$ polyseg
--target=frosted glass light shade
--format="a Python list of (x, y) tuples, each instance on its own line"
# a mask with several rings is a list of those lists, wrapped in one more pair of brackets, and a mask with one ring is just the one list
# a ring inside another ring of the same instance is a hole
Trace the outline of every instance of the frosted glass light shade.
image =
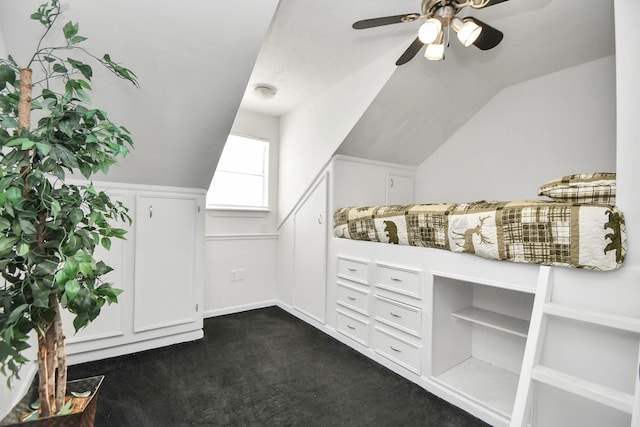
[(418, 33), (418, 37), (423, 44), (430, 44), (435, 42), (442, 29), (442, 24), (440, 20), (435, 18), (430, 18), (420, 27)]
[(441, 43), (439, 44), (432, 43), (427, 45), (424, 56), (426, 59), (434, 61), (441, 60), (444, 58), (444, 44)]
[(457, 33), (457, 37), (460, 42), (464, 47), (468, 47), (476, 41), (482, 31), (482, 27), (481, 27), (473, 21), (469, 19), (463, 21), (458, 18), (454, 18), (451, 23), (452, 27)]

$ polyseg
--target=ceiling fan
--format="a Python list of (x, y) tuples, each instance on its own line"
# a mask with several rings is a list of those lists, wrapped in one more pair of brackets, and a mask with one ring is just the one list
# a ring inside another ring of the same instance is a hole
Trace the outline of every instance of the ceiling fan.
[(461, 18), (456, 15), (468, 6), (475, 9), (479, 9), (501, 3), (508, 0), (422, 0), (422, 12), (368, 19), (357, 21), (351, 26), (355, 29), (365, 29), (392, 24), (413, 22), (419, 19), (426, 20), (419, 29), (417, 37), (396, 62), (398, 66), (409, 62), (426, 44), (425, 58), (432, 60), (444, 60), (444, 50), (448, 42), (449, 31), (444, 30), (450, 28), (455, 31), (460, 42), (466, 47), (472, 44), (482, 50), (488, 50), (497, 46), (503, 40), (503, 33), (476, 18), (468, 16)]

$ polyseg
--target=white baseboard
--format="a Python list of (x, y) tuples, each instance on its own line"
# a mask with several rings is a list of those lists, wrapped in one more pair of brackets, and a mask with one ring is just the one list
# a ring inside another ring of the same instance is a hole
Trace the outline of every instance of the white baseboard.
[(68, 355), (68, 365), (72, 365), (109, 358), (153, 349), (181, 343), (199, 340), (204, 337), (204, 333), (203, 329), (198, 329), (192, 331), (141, 341), (131, 343), (107, 348)]
[(254, 303), (240, 305), (231, 307), (227, 307), (219, 309), (208, 310), (203, 312), (203, 317), (206, 318), (214, 317), (242, 312), (257, 309), (269, 307), (279, 305), (279, 301), (275, 300), (267, 300), (263, 301)]

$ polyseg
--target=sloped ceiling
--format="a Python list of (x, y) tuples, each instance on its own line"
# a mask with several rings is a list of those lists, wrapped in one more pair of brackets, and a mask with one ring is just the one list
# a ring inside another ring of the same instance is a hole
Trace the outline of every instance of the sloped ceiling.
[[(464, 48), (456, 40), (452, 40), (445, 60), (433, 63), (419, 56), (405, 66), (399, 67), (338, 149), (338, 153), (411, 165), (419, 165), (496, 94), (507, 86), (614, 54), (613, 1), (604, 0), (536, 0), (512, 1), (482, 10), (473, 11), (473, 15), (503, 31), (505, 35), (503, 42), (493, 50), (483, 52), (474, 48)], [(500, 126), (501, 117), (495, 117), (495, 125)]]
[[(409, 63), (398, 68), (340, 146), (337, 153), (372, 159), (414, 165), (420, 164), (491, 98), (504, 87), (569, 67), (614, 54), (613, 0), (512, 0), (479, 10), (467, 12), (501, 30), (505, 35), (503, 42), (493, 50), (481, 51), (473, 47), (465, 49), (454, 39), (447, 51), (445, 61), (433, 62), (424, 59), (421, 52)], [(302, 102), (400, 46), (404, 49), (415, 38), (420, 22), (399, 24), (359, 31), (350, 28), (355, 20), (420, 11), (420, 0), (326, 0), (319, 2), (312, 0), (280, 0), (278, 11), (260, 52), (242, 103), (242, 108), (277, 116), (285, 114)], [(256, 98), (251, 89), (258, 83), (271, 83), (280, 90), (272, 100), (266, 101)]]
[[(89, 38), (85, 45), (98, 55), (108, 52), (116, 60), (136, 72), (140, 81), (140, 90), (114, 79), (95, 67), (94, 90), (92, 96), (94, 106), (108, 111), (111, 119), (131, 129), (136, 145), (134, 152), (109, 172), (109, 180), (118, 182), (204, 188), (208, 188), (215, 166), (232, 125), (259, 50), (277, 5), (277, 0), (242, 0), (224, 1), (198, 0), (171, 1), (167, 0), (62, 0), (64, 15), (60, 22), (80, 22), (80, 34)], [(0, 0), (0, 27), (7, 51), (24, 64), (36, 45), (42, 26), (28, 17), (45, 0)]]
[[(89, 38), (86, 45), (95, 53), (109, 52), (115, 59), (136, 71), (142, 86), (138, 90), (97, 71), (92, 98), (96, 106), (108, 110), (112, 119), (132, 130), (137, 149), (109, 173), (109, 180), (121, 182), (207, 188), (238, 107), (278, 117), (393, 50), (404, 49), (414, 38), (420, 22), (356, 31), (350, 28), (355, 20), (419, 11), (420, 0), (235, 0), (231, 1), (187, 0), (180, 2), (165, 0), (64, 0), (65, 19), (80, 22), (80, 33)], [(613, 54), (613, 0), (512, 0), (471, 13), (506, 33), (503, 43), (495, 49), (484, 53), (474, 48), (462, 49), (454, 39), (443, 62), (433, 63), (419, 56), (393, 74), (339, 148), (338, 153), (407, 164), (419, 164), (503, 87), (577, 64)], [(43, 0), (0, 0), (0, 30), (8, 52), (22, 62), (36, 44), (41, 26), (27, 18)], [(255, 97), (252, 88), (261, 82), (278, 87), (277, 96), (268, 102)]]

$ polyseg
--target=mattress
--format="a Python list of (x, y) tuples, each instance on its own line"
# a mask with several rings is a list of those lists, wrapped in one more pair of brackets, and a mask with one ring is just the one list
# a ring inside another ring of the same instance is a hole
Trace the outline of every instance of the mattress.
[(334, 232), (336, 237), (350, 239), (439, 249), (472, 254), (489, 259), (596, 270), (613, 270), (621, 267), (626, 255), (626, 239), (624, 215), (617, 207), (609, 205), (577, 204), (538, 200), (521, 200), (517, 201), (482, 201), (454, 204), (423, 204), (349, 207), (338, 209), (334, 215)]

